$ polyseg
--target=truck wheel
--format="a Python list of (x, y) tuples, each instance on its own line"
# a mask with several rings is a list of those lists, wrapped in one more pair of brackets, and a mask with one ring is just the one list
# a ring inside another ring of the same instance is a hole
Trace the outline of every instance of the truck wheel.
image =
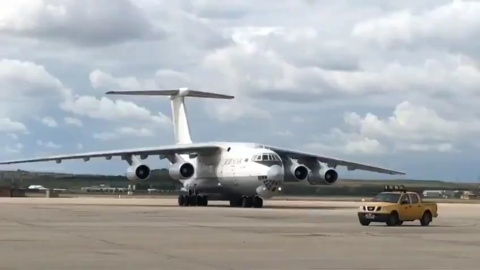
[(362, 218), (359, 218), (359, 221), (362, 226), (368, 226), (370, 223), (370, 221)]
[(430, 212), (428, 211), (426, 211), (423, 215), (420, 221), (422, 227), (423, 226), (427, 226), (431, 223), (432, 219), (432, 216)]
[(389, 216), (388, 220), (386, 222), (387, 226), (394, 226), (398, 225), (399, 221), (400, 223), (399, 217), (397, 212), (392, 212)]
[(397, 222), (397, 226), (401, 226), (403, 223), (404, 222), (400, 220)]

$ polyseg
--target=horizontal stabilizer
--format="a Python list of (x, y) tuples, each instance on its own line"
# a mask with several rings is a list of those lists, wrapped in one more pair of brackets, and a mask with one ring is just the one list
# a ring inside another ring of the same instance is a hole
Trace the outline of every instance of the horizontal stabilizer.
[(110, 91), (105, 94), (114, 95), (126, 95), (149, 96), (161, 96), (182, 97), (193, 97), (202, 98), (225, 99), (232, 99), (235, 97), (233, 96), (208, 92), (199, 91), (195, 90), (190, 90), (186, 88), (182, 88), (175, 90), (150, 90), (128, 91)]

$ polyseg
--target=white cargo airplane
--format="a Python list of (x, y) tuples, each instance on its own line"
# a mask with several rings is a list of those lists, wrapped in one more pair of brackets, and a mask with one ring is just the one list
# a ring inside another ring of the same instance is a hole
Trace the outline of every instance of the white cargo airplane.
[(288, 181), (303, 183), (313, 185), (332, 185), (338, 180), (337, 166), (345, 166), (349, 170), (362, 170), (390, 174), (406, 174), (402, 172), (329, 157), (254, 143), (226, 142), (192, 143), (184, 100), (188, 97), (224, 99), (234, 99), (231, 96), (181, 88), (177, 90), (123, 91), (111, 91), (106, 93), (114, 95), (159, 96), (169, 96), (171, 100), (172, 112), (176, 145), (171, 145), (132, 149), (70, 154), (0, 162), (0, 164), (11, 164), (48, 161), (62, 162), (62, 160), (81, 159), (88, 162), (91, 158), (102, 157), (110, 161), (115, 155), (128, 162), (129, 166), (125, 176), (132, 181), (141, 181), (149, 178), (151, 171), (149, 167), (141, 162), (149, 156), (157, 156), (161, 159), (168, 159), (170, 163), (169, 173), (172, 178), (177, 179), (184, 185), (183, 194), (179, 195), (178, 202), (179, 206), (186, 206), (193, 205), (206, 206), (209, 199), (224, 200), (229, 200), (231, 206), (252, 207), (259, 208), (263, 206), (263, 199), (271, 198), (280, 192), (283, 182)]

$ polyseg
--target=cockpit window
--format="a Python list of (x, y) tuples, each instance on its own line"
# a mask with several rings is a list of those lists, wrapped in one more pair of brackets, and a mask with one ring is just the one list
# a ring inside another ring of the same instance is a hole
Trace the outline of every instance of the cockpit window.
[(252, 157), (252, 161), (257, 162), (281, 162), (281, 158), (276, 154), (264, 153), (266, 154), (261, 154), (255, 155)]

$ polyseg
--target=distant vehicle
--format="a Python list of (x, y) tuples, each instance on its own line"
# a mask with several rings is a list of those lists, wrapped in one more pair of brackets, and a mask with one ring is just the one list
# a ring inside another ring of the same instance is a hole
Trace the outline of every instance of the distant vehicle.
[[(40, 191), (45, 191), (49, 189), (44, 187), (45, 186), (39, 185), (31, 185), (26, 189)], [(61, 189), (55, 188), (51, 190), (58, 191), (66, 191), (66, 189)]]
[[(67, 154), (44, 157), (5, 161), (0, 162), (0, 164), (14, 164), (49, 161), (60, 163), (66, 160), (82, 159), (86, 162), (93, 158), (103, 158), (110, 160), (115, 156), (127, 162), (129, 166), (126, 173), (127, 178), (132, 181), (146, 181), (151, 175), (151, 169), (141, 161), (153, 155), (161, 159), (166, 159), (170, 162), (169, 173), (172, 178), (182, 182), (184, 193), (178, 196), (178, 206), (207, 206), (209, 199), (229, 200), (232, 207), (250, 207), (259, 208), (263, 206), (263, 199), (271, 198), (280, 193), (284, 181), (288, 179), (299, 184), (306, 184), (319, 186), (335, 184), (338, 178), (337, 167), (342, 166), (349, 170), (361, 170), (394, 175), (399, 174), (404, 175), (404, 172), (389, 169), (312, 153), (255, 143), (231, 142), (217, 142), (193, 143), (191, 136), (185, 101), (186, 97), (197, 98), (233, 99), (233, 96), (182, 88), (171, 90), (121, 91), (110, 91), (106, 94), (119, 95), (148, 96), (165, 96), (170, 97), (171, 103), (175, 144), (142, 148)], [(213, 136), (220, 134), (222, 130), (214, 130)]]
[(42, 190), (47, 190), (47, 188), (46, 188), (41, 185), (31, 185), (27, 188), (29, 189)]
[(372, 222), (384, 222), (389, 226), (395, 226), (402, 225), (404, 221), (414, 221), (419, 220), (422, 226), (428, 226), (434, 218), (438, 217), (438, 213), (437, 204), (433, 202), (423, 202), (421, 197), (418, 193), (405, 190), (404, 186), (386, 186), (385, 191), (378, 194), (369, 202), (359, 208), (358, 215), (359, 222), (364, 226), (368, 226)]

